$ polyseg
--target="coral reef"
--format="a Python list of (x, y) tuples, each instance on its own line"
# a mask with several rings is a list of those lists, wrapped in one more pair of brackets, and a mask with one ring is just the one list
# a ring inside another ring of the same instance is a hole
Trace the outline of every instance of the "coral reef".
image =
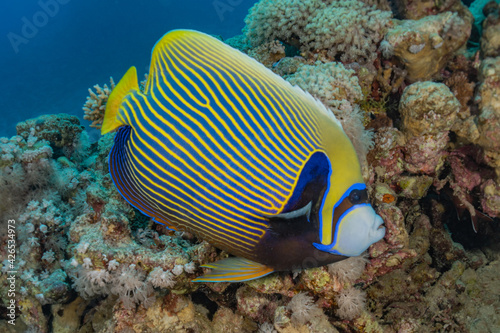
[(446, 12), (436, 15), (426, 16), (416, 21), (408, 20), (397, 22), (393, 28), (389, 30), (380, 46), (381, 50), (385, 57), (396, 56), (405, 67), (408, 74), (408, 79), (412, 81), (427, 80), (434, 78), (446, 64), (457, 50), (464, 46), (470, 35), (471, 27), (471, 22), (460, 17), (457, 13)]
[[(290, 82), (306, 90), (327, 106), (341, 121), (359, 155), (372, 204), (385, 223), (387, 235), (362, 255), (323, 267), (276, 273), (244, 283), (194, 283), (190, 281), (204, 272), (201, 265), (224, 258), (228, 255), (190, 234), (168, 230), (131, 207), (117, 192), (108, 171), (108, 157), (114, 134), (107, 134), (91, 145), (77, 118), (63, 114), (45, 115), (18, 124), (16, 136), (0, 139), (0, 226), (7, 231), (7, 220), (16, 220), (16, 260), (8, 259), (9, 233), (0, 235), (1, 332), (364, 332), (496, 332), (500, 330), (500, 160), (500, 59), (496, 45), (498, 5), (487, 5), (481, 49), (463, 49), (470, 34), (471, 18), (459, 1), (398, 1), (398, 19), (391, 19), (389, 1), (335, 1), (261, 0), (250, 11), (243, 35), (228, 39), (227, 43), (247, 53)], [(84, 110), (93, 127), (99, 127), (112, 85), (90, 91)], [(8, 323), (10, 276), (10, 270), (16, 270), (15, 327)]]
[(280, 1), (265, 0), (257, 3), (251, 8), (246, 19), (245, 33), (252, 47), (256, 47), (264, 43), (275, 40), (279, 40), (295, 47), (306, 53), (313, 53), (324, 52), (331, 60), (338, 56), (344, 62), (369, 62), (374, 60), (377, 43), (381, 40), (390, 24), (391, 12), (379, 10), (360, 1), (355, 0), (343, 1), (330, 0), (326, 1), (316, 1), (312, 0), (302, 1), (278, 0)]

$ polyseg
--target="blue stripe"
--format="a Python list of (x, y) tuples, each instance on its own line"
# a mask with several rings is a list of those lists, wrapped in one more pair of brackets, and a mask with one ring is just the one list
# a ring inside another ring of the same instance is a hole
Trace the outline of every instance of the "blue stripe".
[[(332, 170), (331, 167), (331, 163), (328, 158), (328, 160), (330, 166), (330, 170), (328, 176), (328, 185), (322, 200), (319, 216), (320, 234), (319, 232), (320, 238), (320, 242), (323, 242), (322, 238), (323, 232), (322, 233), (323, 227), (322, 215), (322, 210), (324, 206), (324, 202), (326, 198), (326, 193), (328, 193), (330, 189), (330, 178)], [(335, 204), (333, 210), (334, 211), (343, 200), (350, 194), (353, 189), (362, 190), (366, 189), (366, 185), (362, 183), (355, 183), (347, 189), (341, 197)], [(317, 246), (329, 248), (335, 246), (336, 241), (336, 237), (331, 244), (324, 245), (322, 244), (314, 245), (319, 249), (321, 249)], [(332, 226), (332, 230), (335, 230), (335, 236), (338, 230)], [(336, 223), (338, 224), (341, 220), (341, 218), (345, 215), (343, 214)], [(333, 224), (333, 221), (329, 222)]]
[[(141, 160), (145, 167), (144, 167), (129, 158), (128, 159), (140, 173), (135, 174), (134, 178), (137, 182), (136, 186), (142, 187), (141, 182), (147, 187), (153, 188), (158, 194), (153, 193), (148, 191), (148, 194), (153, 197), (153, 201), (164, 206), (166, 202), (171, 203), (181, 208), (187, 205), (182, 201), (191, 202), (199, 201), (200, 207), (192, 207), (184, 209), (193, 211), (203, 219), (217, 224), (221, 223), (215, 219), (229, 221), (240, 228), (249, 232), (255, 233), (259, 233), (258, 231), (249, 229), (252, 227), (262, 230), (262, 227), (250, 222), (243, 220), (231, 213), (221, 211), (219, 207), (215, 206), (213, 202), (200, 196), (197, 190), (201, 190), (193, 183), (191, 188), (185, 186), (160, 170), (153, 164), (145, 158)], [(141, 157), (139, 150), (134, 150), (135, 146), (149, 156), (153, 157), (155, 153), (147, 147), (139, 140), (134, 140), (133, 144), (129, 144), (129, 149), (134, 152), (137, 158)], [(180, 179), (189, 181), (182, 172), (171, 169), (169, 171)], [(224, 225), (224, 228), (231, 230), (235, 233), (235, 237), (239, 235), (239, 231), (232, 226)], [(218, 203), (219, 206), (223, 206), (230, 212), (232, 207), (226, 206), (222, 203)], [(213, 226), (211, 228), (221, 233), (227, 232)], [(186, 211), (190, 219), (197, 219), (187, 211)], [(152, 174), (148, 169), (157, 174), (158, 177)], [(137, 122), (140, 118), (138, 114), (135, 119)], [(209, 194), (211, 189), (205, 189)], [(258, 237), (247, 234), (248, 237)], [(214, 210), (209, 212), (210, 207)], [(137, 135), (142, 136), (138, 131)], [(173, 186), (180, 188), (177, 190)], [(147, 139), (147, 136), (142, 137)]]
[[(242, 174), (247, 175), (247, 184), (264, 196), (268, 194), (276, 196), (278, 195), (283, 198), (287, 195), (278, 188), (269, 186), (264, 189), (254, 182), (248, 182), (254, 177), (258, 177), (262, 170), (257, 163), (258, 160), (256, 156), (246, 154), (250, 162), (243, 161), (239, 156), (234, 153), (235, 148), (244, 154), (243, 146), (236, 141), (232, 133), (228, 132), (220, 122), (213, 115), (211, 110), (199, 106), (195, 101), (191, 100), (187, 95), (175, 82), (169, 75), (167, 80), (177, 92), (199, 110), (199, 113), (194, 113), (185, 106), (187, 112), (205, 126), (204, 127), (221, 146), (224, 149), (232, 155), (228, 158), (232, 161), (235, 160), (247, 168), (253, 173), (249, 175), (245, 170), (238, 169)], [(219, 115), (229, 128), (236, 132), (235, 128), (223, 112), (218, 111)], [(182, 104), (168, 88), (163, 91), (178, 104)], [(224, 141), (213, 129), (218, 128), (225, 139)], [(214, 146), (214, 153), (222, 155), (219, 149)], [(184, 72), (175, 77), (178, 79), (188, 74)], [(198, 82), (198, 86), (202, 85), (193, 75), (192, 80)], [(234, 163), (232, 167), (238, 167)], [(167, 103), (163, 98), (162, 102)], [(225, 141), (229, 141), (229, 146)], [(249, 146), (244, 146), (249, 150)], [(155, 95), (159, 97), (159, 93)]]
[[(127, 126), (121, 128), (115, 137), (115, 143), (110, 153), (109, 165), (109, 169), (114, 184), (127, 202), (139, 210), (144, 214), (148, 216), (157, 216), (160, 221), (167, 222), (166, 217), (162, 216), (153, 208), (151, 208), (149, 204), (143, 201), (142, 196), (136, 192), (135, 187), (131, 183), (129, 179), (129, 173), (125, 171), (124, 166), (126, 166), (126, 159), (123, 150), (125, 147), (125, 142), (129, 137), (131, 128)], [(165, 224), (160, 222), (158, 223)]]
[[(238, 157), (234, 155), (227, 156), (212, 142), (213, 138), (204, 133), (199, 127), (186, 117), (179, 113), (180, 121), (176, 121), (166, 114), (163, 115), (164, 119), (178, 129), (182, 130), (182, 134), (184, 135), (195, 144), (199, 150), (204, 152), (206, 156), (211, 157), (211, 162), (215, 164), (220, 170), (224, 170), (224, 172), (219, 171), (207, 164), (204, 166), (204, 170), (198, 170), (206, 173), (210, 179), (213, 173), (235, 185), (244, 184), (255, 191), (262, 197), (266, 198), (266, 205), (276, 204), (276, 202), (271, 196), (271, 194), (284, 198), (284, 194), (278, 190), (272, 191), (260, 187), (251, 181), (250, 175), (244, 170), (240, 168), (234, 163), (231, 165), (235, 172), (230, 171), (215, 157), (216, 155), (227, 161), (236, 160)], [(203, 158), (189, 145), (180, 142), (185, 142), (182, 138), (174, 139), (183, 145), (199, 161), (203, 163)], [(205, 129), (211, 130), (210, 125), (206, 120), (195, 114), (189, 114), (196, 118)], [(195, 136), (191, 134), (188, 127), (197, 133), (204, 142), (211, 148), (207, 150)], [(177, 135), (163, 125), (161, 119), (156, 124), (173, 136)], [(222, 142), (219, 142), (220, 145), (230, 152), (232, 149)], [(160, 95), (159, 103), (167, 103)], [(151, 101), (153, 107), (157, 108), (157, 104), (153, 101)], [(232, 191), (235, 196), (239, 196), (241, 193)], [(242, 175), (247, 175), (247, 177), (238, 176), (237, 171)], [(215, 136), (217, 134), (211, 133)], [(192, 166), (195, 166), (193, 162)]]
[[(155, 148), (153, 152), (141, 143), (137, 143), (140, 148), (144, 151), (151, 151), (148, 155), (157, 163), (187, 182), (192, 188), (198, 188), (198, 185), (192, 181), (196, 178), (199, 183), (205, 183), (205, 188), (199, 190), (204, 192), (213, 193), (230, 200), (226, 193), (228, 193), (248, 205), (256, 205), (243, 197), (240, 190), (241, 188), (240, 184), (247, 183), (252, 189), (254, 185), (232, 173), (228, 174), (226, 168), (214, 158), (212, 162), (220, 167), (220, 171), (207, 165), (202, 157), (185, 141), (168, 128), (161, 128), (172, 136), (172, 140), (176, 142), (183, 147), (198, 161), (199, 165), (196, 165), (195, 161), (183, 152), (176, 149), (170, 141), (162, 140), (169, 150), (166, 150), (157, 144), (151, 137), (163, 138), (163, 135), (155, 129), (144, 120), (139, 120), (144, 117), (138, 115), (136, 118), (149, 131), (151, 136), (145, 135), (140, 135), (148, 144)], [(203, 181), (200, 177), (186, 168), (186, 163), (207, 179), (212, 179), (217, 176), (230, 184), (234, 189), (225, 187), (220, 190)], [(155, 152), (165, 157), (172, 163), (176, 165), (183, 170), (182, 174), (170, 168), (160, 159), (154, 154)], [(259, 189), (259, 194), (267, 200), (261, 204), (264, 206), (275, 202), (269, 195), (269, 193)], [(169, 121), (175, 128), (182, 128), (182, 124), (177, 122), (170, 118)], [(199, 141), (187, 131), (183, 131), (185, 136), (190, 138), (194, 143)], [(159, 174), (162, 172), (149, 162), (143, 161), (152, 169)], [(154, 116), (152, 120), (158, 125), (162, 125), (161, 121), (154, 121)], [(172, 153), (175, 151), (179, 158), (174, 157)], [(259, 201), (259, 197), (253, 197), (254, 201)], [(144, 109), (148, 105), (142, 104)], [(276, 194), (283, 196), (278, 191)], [(200, 144), (197, 148), (202, 148)], [(222, 190), (227, 192), (223, 194)], [(204, 152), (208, 155), (211, 153)], [(237, 166), (233, 166), (238, 170)]]
[[(250, 161), (249, 165), (255, 165), (254, 169), (259, 172), (263, 171), (256, 167), (268, 161), (270, 166), (284, 166), (283, 161), (275, 159), (271, 154), (264, 154), (264, 149), (260, 150), (253, 148), (250, 140), (255, 137), (251, 132), (249, 127), (242, 120), (242, 116), (238, 116), (237, 113), (221, 93), (224, 92), (232, 103), (237, 107), (241, 105), (232, 95), (222, 81), (216, 79), (224, 77), (223, 73), (215, 72), (208, 68), (204, 69), (212, 75), (219, 85), (221, 90), (217, 88), (214, 81), (208, 77), (202, 72), (193, 67), (185, 67), (183, 73), (190, 76), (190, 79), (211, 99), (217, 99), (221, 105), (217, 105), (215, 101), (211, 103), (214, 110), (223, 120), (228, 126), (232, 133), (238, 137), (246, 148), (251, 151), (250, 155), (246, 156)], [(196, 64), (202, 67), (207, 67), (184, 54), (177, 56), (184, 58), (191, 64)], [(274, 167), (273, 170), (279, 173), (280, 176), (293, 182), (293, 176), (288, 173), (284, 173)], [(192, 70), (197, 72), (203, 78), (208, 87), (205, 87), (195, 76), (190, 74)], [(180, 63), (173, 61), (178, 67), (183, 67)], [(243, 133), (247, 134), (249, 139), (245, 138)], [(207, 108), (206, 112), (212, 113)], [(272, 150), (269, 146), (267, 150)], [(228, 116), (231, 115), (232, 119)], [(240, 112), (244, 112), (242, 109)]]
[[(271, 103), (282, 117), (285, 122), (283, 125), (289, 133), (293, 131), (292, 121), (295, 126), (304, 125), (304, 120), (293, 119), (289, 119), (289, 116), (297, 113), (300, 109), (295, 102), (290, 99), (291, 96), (284, 97), (282, 90), (271, 86), (264, 80), (260, 80), (258, 78), (252, 78), (255, 83), (252, 83), (249, 77), (243, 77), (245, 83), (254, 88), (251, 92), (254, 97), (257, 92), (257, 87), (261, 88), (262, 93), (270, 99)], [(217, 55), (212, 52), (210, 47), (205, 48), (202, 53), (207, 56), (211, 56), (210, 61), (219, 68), (223, 68), (230, 73), (238, 69), (231, 66), (236, 64), (229, 64), (219, 61)], [(309, 155), (308, 151), (304, 151), (298, 141), (290, 135), (286, 138), (278, 131), (278, 135), (285, 141), (292, 141), (292, 147), (287, 147), (283, 149), (296, 149), (302, 155), (306, 157)], [(266, 115), (274, 115), (275, 111), (269, 106), (271, 106), (263, 97), (261, 100), (264, 104), (264, 108), (269, 111), (263, 113)], [(318, 146), (313, 146), (310, 141), (300, 141), (305, 147), (309, 146), (311, 150), (315, 150)], [(193, 50), (200, 49), (192, 44), (188, 43)], [(265, 119), (263, 123), (270, 123), (269, 119)], [(295, 133), (298, 139), (300, 137), (299, 133)], [(239, 81), (239, 77), (235, 79)], [(279, 110), (284, 109), (284, 112)]]

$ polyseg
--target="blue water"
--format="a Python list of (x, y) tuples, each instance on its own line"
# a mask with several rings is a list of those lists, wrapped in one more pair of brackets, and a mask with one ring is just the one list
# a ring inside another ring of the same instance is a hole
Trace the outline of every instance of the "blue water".
[(255, 0), (151, 0), (142, 2), (127, 0), (39, 0), (4, 0), (1, 5), (0, 16), (0, 136), (14, 136), (17, 122), (43, 114), (63, 112), (79, 116), (87, 129), (90, 123), (82, 119), (83, 114), (82, 107), (88, 94), (87, 89), (96, 84), (108, 83), (111, 75), (117, 82), (130, 66), (137, 66), (139, 77), (148, 71), (150, 52), (154, 44), (163, 34), (172, 29), (185, 28), (194, 29), (228, 38), (241, 33), (244, 24), (243, 20)]

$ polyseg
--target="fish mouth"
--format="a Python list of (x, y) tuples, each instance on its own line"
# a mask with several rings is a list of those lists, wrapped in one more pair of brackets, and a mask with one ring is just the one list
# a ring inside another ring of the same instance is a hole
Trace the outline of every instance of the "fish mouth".
[(374, 229), (378, 231), (379, 230), (385, 229), (385, 225), (383, 220), (379, 215), (375, 215), (374, 218), (373, 225), (374, 223)]

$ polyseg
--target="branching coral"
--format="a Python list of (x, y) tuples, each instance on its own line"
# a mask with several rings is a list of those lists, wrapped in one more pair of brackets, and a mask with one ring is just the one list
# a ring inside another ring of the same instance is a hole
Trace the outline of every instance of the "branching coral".
[(84, 119), (92, 121), (91, 127), (100, 129), (104, 118), (104, 114), (108, 98), (115, 86), (115, 84), (112, 77), (110, 77), (110, 84), (109, 88), (105, 83), (101, 88), (98, 84), (94, 85), (95, 92), (89, 88), (88, 90), (90, 95), (88, 96), (86, 101), (83, 107), (84, 115)]

